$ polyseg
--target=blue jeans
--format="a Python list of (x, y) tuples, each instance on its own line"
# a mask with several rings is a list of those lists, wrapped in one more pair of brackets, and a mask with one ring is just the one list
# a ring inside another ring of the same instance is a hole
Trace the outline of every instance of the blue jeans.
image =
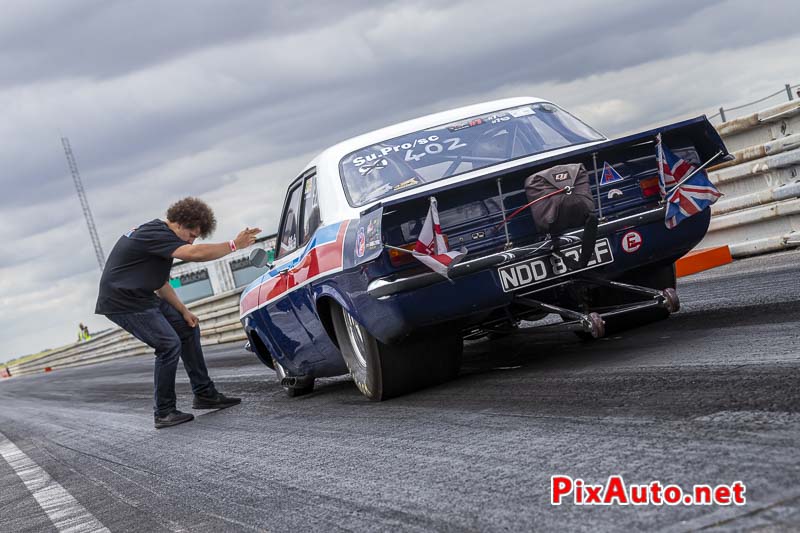
[(175, 381), (178, 358), (182, 359), (186, 371), (189, 377), (193, 393), (197, 395), (206, 395), (215, 393), (214, 384), (208, 375), (201, 347), (199, 326), (194, 328), (190, 327), (179, 312), (165, 301), (161, 299), (159, 307), (139, 312), (114, 314), (106, 316), (112, 321), (141, 341), (155, 349), (154, 382), (154, 415), (163, 416), (174, 410), (176, 406)]

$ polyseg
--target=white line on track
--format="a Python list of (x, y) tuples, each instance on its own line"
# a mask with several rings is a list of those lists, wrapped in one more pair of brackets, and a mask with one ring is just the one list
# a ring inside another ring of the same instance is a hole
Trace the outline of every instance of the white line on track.
[(92, 532), (108, 532), (109, 530), (100, 522), (57, 482), (4, 435), (0, 432), (0, 454), (16, 473), (54, 525), (61, 532), (77, 533)]

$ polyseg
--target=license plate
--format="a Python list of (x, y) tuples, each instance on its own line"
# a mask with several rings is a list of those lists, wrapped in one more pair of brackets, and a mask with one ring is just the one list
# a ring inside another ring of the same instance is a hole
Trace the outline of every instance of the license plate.
[[(570, 270), (561, 258), (551, 255), (530, 259), (511, 265), (498, 268), (498, 272), (504, 292), (510, 292), (542, 283), (577, 272), (594, 268), (607, 264), (613, 263), (614, 259), (608, 239), (604, 238), (596, 241), (593, 255), (584, 269), (576, 270)], [(580, 257), (581, 244), (562, 249), (563, 255), (578, 261)]]

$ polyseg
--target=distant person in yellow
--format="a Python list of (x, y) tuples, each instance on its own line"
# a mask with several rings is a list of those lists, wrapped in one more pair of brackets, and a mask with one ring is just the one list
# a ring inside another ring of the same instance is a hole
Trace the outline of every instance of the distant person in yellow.
[(79, 327), (78, 338), (78, 342), (87, 341), (91, 339), (91, 335), (90, 334), (87, 326), (80, 322)]

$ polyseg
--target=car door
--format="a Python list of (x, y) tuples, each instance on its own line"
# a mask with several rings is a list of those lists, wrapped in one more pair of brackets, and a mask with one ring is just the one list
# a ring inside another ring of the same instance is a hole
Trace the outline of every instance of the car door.
[(284, 364), (284, 360), (294, 360), (296, 355), (303, 351), (302, 346), (304, 338), (293, 314), (288, 294), (290, 269), (299, 252), (299, 219), (302, 196), (301, 186), (303, 180), (297, 180), (289, 186), (281, 217), (278, 236), (276, 240), (276, 260), (270, 272), (271, 282), (262, 284), (259, 300), (267, 302), (266, 307), (269, 333), (280, 353), (273, 354)]
[(276, 265), (283, 295), (268, 309), (274, 325), (276, 342), (280, 347), (284, 360), (280, 362), (289, 370), (295, 373), (308, 373), (311, 367), (324, 359), (318, 345), (321, 340), (330, 342), (317, 314), (310, 281), (316, 276), (312, 239), (320, 221), (316, 182), (316, 175), (313, 170), (303, 174), (290, 188), (285, 204), (279, 233)]

